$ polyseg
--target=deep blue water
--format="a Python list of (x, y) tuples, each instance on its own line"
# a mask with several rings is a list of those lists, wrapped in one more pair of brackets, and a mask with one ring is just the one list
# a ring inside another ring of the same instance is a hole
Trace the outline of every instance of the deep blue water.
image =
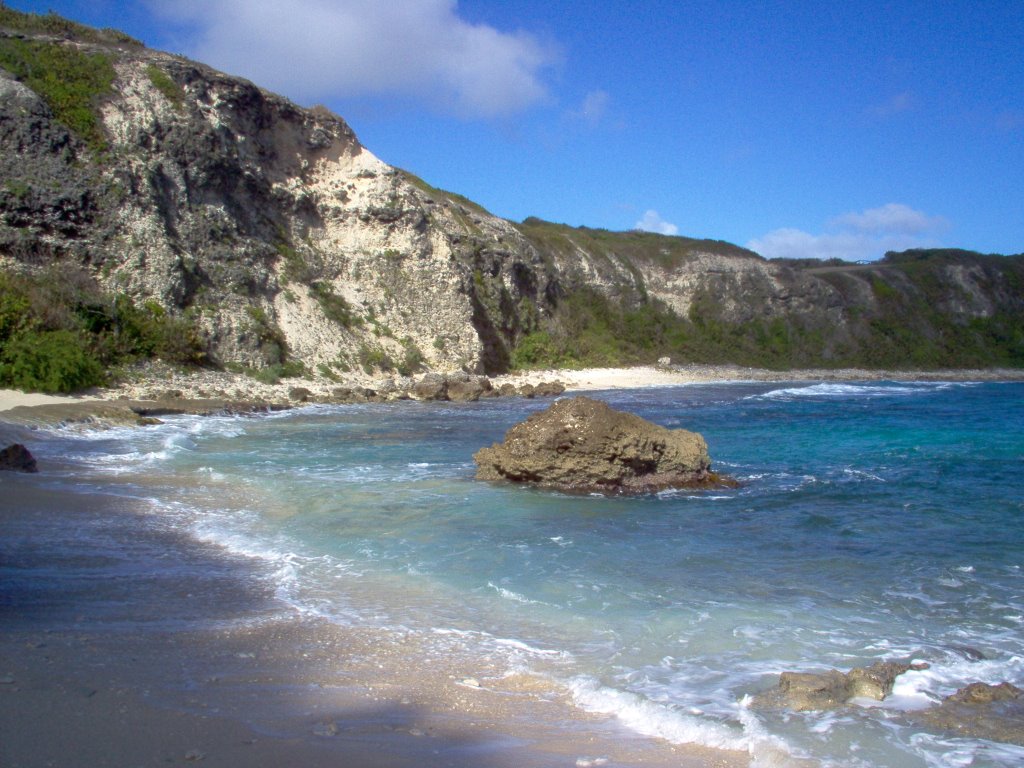
[[(261, 418), (173, 419), (161, 427), (86, 435), (52, 434), (38, 451), (66, 462), (65, 474), (47, 482), (150, 500), (151, 523), (186, 529), (195, 537), (257, 560), (280, 597), (296, 608), (343, 622), (373, 622), (442, 639), (457, 652), (502, 660), (510, 670), (530, 670), (570, 689), (579, 707), (614, 713), (635, 730), (679, 741), (746, 749), (764, 766), (807, 755), (825, 764), (863, 766), (1009, 766), (1024, 763), (1024, 749), (951, 737), (910, 725), (903, 712), (928, 706), (971, 681), (1024, 683), (1024, 384), (870, 383), (720, 384), (594, 393), (614, 405), (664, 425), (703, 433), (716, 468), (741, 480), (740, 489), (627, 498), (573, 496), (474, 481), (472, 454), (546, 402), (507, 399), (460, 405), (419, 403), (313, 408)], [(881, 706), (795, 715), (751, 710), (744, 697), (771, 686), (783, 670), (849, 669), (878, 659), (925, 660), (931, 669), (901, 676), (893, 697)]]

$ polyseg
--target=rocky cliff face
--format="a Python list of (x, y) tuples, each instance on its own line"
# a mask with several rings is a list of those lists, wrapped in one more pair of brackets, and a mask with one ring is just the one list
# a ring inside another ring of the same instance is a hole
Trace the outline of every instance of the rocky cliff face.
[[(332, 375), (357, 368), (505, 371), (522, 341), (556, 327), (568, 301), (582, 290), (602, 299), (601, 312), (655, 307), (679, 333), (648, 349), (651, 356), (671, 347), (677, 360), (705, 358), (723, 332), (751, 336), (753, 345), (769, 343), (771, 334), (810, 334), (814, 357), (842, 362), (871, 336), (871, 318), (888, 317), (885, 302), (922, 293), (899, 264), (872, 271), (818, 270), (772, 262), (729, 244), (643, 234), (576, 229), (529, 220), (517, 226), (382, 162), (362, 146), (343, 120), (322, 108), (303, 109), (255, 85), (117, 36), (39, 33), (6, 29), (0, 44), (70, 66), (99, 72), (86, 109), (94, 122), (78, 125), (28, 76), (0, 63), (0, 259), (7, 268), (30, 268), (54, 262), (82, 266), (107, 288), (196, 319), (215, 363), (259, 367), (290, 360), (302, 362), (310, 373)], [(1024, 312), (1019, 282), (1011, 286), (991, 263), (949, 263), (935, 308), (958, 322)]]
[(178, 311), (190, 308), (199, 318), (215, 361), (259, 366), (290, 357), (315, 366), (385, 365), (406, 360), (440, 368), (498, 369), (507, 363), (507, 344), (524, 324), (536, 322), (536, 308), (555, 276), (511, 224), (383, 163), (361, 145), (344, 121), (323, 109), (304, 110), (249, 83), (186, 60), (131, 45), (116, 46), (42, 37), (38, 45), (73, 49), (88, 57), (105, 57), (114, 71), (111, 88), (96, 101), (103, 144), (98, 150), (59, 121), (43, 97), (0, 68), (0, 149), (6, 186), (0, 196), (0, 251), (6, 260), (32, 264), (64, 259), (87, 265), (106, 286)]

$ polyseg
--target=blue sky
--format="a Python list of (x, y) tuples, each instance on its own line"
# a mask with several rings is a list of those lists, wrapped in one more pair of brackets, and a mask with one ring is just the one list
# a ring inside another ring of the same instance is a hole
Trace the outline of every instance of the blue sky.
[(303, 105), (325, 104), (351, 123), (364, 145), (385, 161), (478, 202), (496, 214), (517, 221), (531, 215), (568, 224), (623, 230), (635, 228), (731, 241), (770, 256), (876, 259), (889, 249), (942, 245), (1005, 253), (1024, 252), (1024, 0), (865, 0), (788, 2), (451, 0), (6, 0), (9, 6), (40, 13), (50, 9), (85, 23), (117, 27), (155, 47), (190, 56), (284, 94)]

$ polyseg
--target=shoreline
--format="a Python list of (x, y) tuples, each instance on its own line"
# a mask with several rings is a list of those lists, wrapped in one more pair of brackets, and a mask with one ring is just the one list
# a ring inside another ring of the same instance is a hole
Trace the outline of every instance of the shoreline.
[[(134, 631), (91, 621), (87, 605), (82, 618), (55, 620), (38, 608), (39, 620), (0, 623), (0, 763), (11, 767), (44, 764), (75, 752), (91, 765), (191, 763), (264, 768), (293, 763), (314, 768), (342, 763), (400, 768), (451, 765), (539, 768), (554, 765), (621, 765), (692, 768), (737, 768), (750, 763), (746, 754), (691, 745), (678, 746), (636, 734), (610, 716), (587, 714), (542, 678), (506, 678), (483, 665), (475, 668), (453, 666), (451, 659), (425, 652), (417, 639), (400, 631), (341, 625), (293, 613), (269, 621), (255, 608), (248, 622), (226, 597), (222, 609), (199, 615), (210, 627)], [(919, 373), (844, 371), (770, 371), (705, 366), (665, 371), (653, 367), (532, 372), (506, 378), (518, 384), (559, 379), (572, 391), (670, 386), (719, 381), (1022, 381), (1024, 372), (949, 372)], [(68, 526), (94, 496), (49, 487), (45, 476), (20, 476), (5, 485), (8, 526), (28, 509)], [(125, 407), (124, 402), (99, 395), (67, 397), (13, 394), (0, 403), (44, 416), (66, 407), (87, 413)], [(180, 551), (199, 558), (208, 547), (188, 538)], [(140, 590), (131, 599), (158, 603), (162, 597)], [(178, 597), (192, 598), (193, 587), (183, 582)], [(217, 576), (229, 582), (238, 573)]]
[[(0, 764), (13, 768), (62, 763), (73, 753), (81, 764), (154, 766), (193, 763), (242, 768), (355, 765), (394, 768), (457, 766), (484, 768), (617, 765), (656, 768), (740, 768), (750, 763), (747, 754), (693, 745), (677, 745), (636, 734), (610, 716), (590, 714), (573, 705), (567, 693), (540, 677), (511, 673), (496, 660), (453, 653), (445, 640), (403, 628), (341, 623), (300, 613), (277, 597), (261, 575), (261, 564), (152, 523), (139, 503), (99, 489), (84, 494), (39, 483), (40, 476), (17, 475), (6, 488), (5, 530), (15, 535), (0, 545), (6, 565), (22, 575), (0, 589), (0, 614), (10, 611), (0, 630)], [(91, 550), (90, 539), (37, 540), (27, 547), (23, 531), (68, 527), (97, 517), (113, 527), (119, 563)]]
[[(70, 395), (51, 395), (0, 389), (0, 422), (53, 425), (67, 422), (136, 423), (139, 414), (160, 416), (161, 412), (174, 413), (255, 412), (300, 406), (304, 404), (341, 402), (330, 394), (343, 385), (321, 380), (293, 379), (267, 385), (244, 375), (210, 371), (187, 372), (156, 371), (132, 383)], [(1024, 369), (963, 369), (928, 371), (910, 371), (855, 369), (796, 369), (781, 371), (726, 365), (694, 365), (678, 366), (638, 366), (622, 368), (553, 369), (524, 371), (488, 377), (495, 391), (504, 385), (518, 387), (558, 381), (568, 393), (577, 392), (675, 386), (720, 382), (967, 381), (1024, 381)], [(370, 377), (360, 375), (344, 382), (345, 387), (360, 387), (392, 393), (396, 391), (396, 377)]]

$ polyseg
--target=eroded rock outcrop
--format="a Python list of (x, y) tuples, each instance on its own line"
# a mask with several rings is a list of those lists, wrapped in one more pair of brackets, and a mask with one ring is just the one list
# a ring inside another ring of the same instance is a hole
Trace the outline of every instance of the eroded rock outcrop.
[(477, 478), (485, 480), (506, 480), (571, 491), (613, 493), (642, 493), (677, 487), (712, 487), (735, 482), (712, 472), (706, 444), (701, 435), (681, 429), (668, 429), (631, 414), (614, 410), (605, 403), (583, 396), (557, 401), (545, 411), (533, 415), (507, 432), (504, 442), (478, 451), (473, 457), (478, 465)]
[(1024, 745), (1024, 690), (1005, 682), (997, 685), (974, 683), (962, 688), (942, 701), (938, 706), (921, 713), (920, 718), (927, 725), (963, 736)]
[(753, 698), (752, 707), (769, 709), (790, 709), (796, 711), (818, 711), (842, 706), (854, 698), (862, 697), (881, 701), (892, 692), (895, 679), (906, 671), (924, 667), (898, 662), (877, 662), (867, 667), (855, 668), (844, 674), (834, 669), (818, 673), (783, 672), (776, 688), (759, 694)]

